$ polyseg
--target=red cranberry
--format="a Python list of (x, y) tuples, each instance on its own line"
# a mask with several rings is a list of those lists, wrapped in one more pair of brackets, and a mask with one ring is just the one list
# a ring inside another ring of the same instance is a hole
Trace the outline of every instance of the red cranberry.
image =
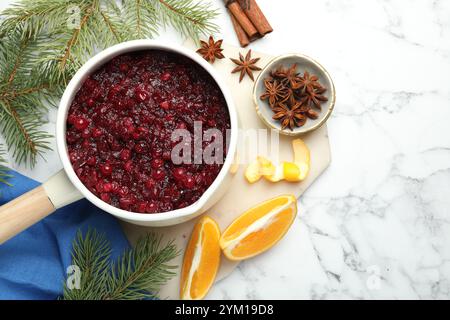
[(95, 100), (91, 98), (89, 98), (86, 103), (88, 107), (93, 107), (95, 104)]
[(120, 152), (120, 156), (119, 154), (121, 160), (126, 161), (130, 159), (131, 155), (131, 151), (128, 149), (124, 149)]
[(169, 109), (170, 105), (168, 101), (164, 101), (159, 104), (162, 109), (167, 110)]
[(119, 189), (120, 188), (118, 183), (115, 181), (114, 181), (111, 183), (112, 187), (111, 191), (114, 193), (118, 193)]
[(97, 138), (101, 136), (102, 136), (103, 133), (101, 129), (97, 128), (93, 128), (92, 132), (92, 136), (93, 138)]
[(182, 167), (178, 167), (174, 169), (172, 173), (175, 178), (176, 179), (180, 181), (184, 180), (186, 176), (186, 170)]
[(146, 142), (142, 141), (140, 141), (135, 145), (134, 149), (136, 153), (141, 154), (145, 154), (143, 153), (147, 152), (147, 146)]
[(140, 134), (144, 135), (148, 135), (149, 133), (149, 129), (145, 127), (141, 126), (136, 130), (138, 130)]
[(85, 139), (82, 141), (82, 147), (85, 149), (89, 148), (90, 144), (89, 140)]
[(75, 121), (75, 120), (77, 117), (73, 114), (69, 114), (67, 118), (67, 123), (73, 125)]
[(89, 138), (91, 134), (91, 133), (88, 128), (87, 128), (83, 130), (81, 136), (85, 139)]
[(147, 211), (147, 202), (143, 201), (141, 202), (139, 202), (137, 206), (137, 212), (142, 213), (148, 212)]
[(159, 168), (164, 165), (164, 161), (163, 160), (159, 158), (156, 158), (151, 161), (151, 167), (155, 169)]
[(186, 177), (183, 181), (184, 186), (188, 189), (193, 189), (195, 185), (195, 179), (191, 176), (190, 175)]
[(87, 89), (91, 91), (98, 87), (98, 82), (95, 80), (91, 78), (89, 78), (85, 81), (84, 85)]
[(104, 164), (100, 166), (100, 170), (103, 176), (110, 176), (112, 173), (112, 167), (111, 165), (106, 163), (107, 164)]
[(138, 102), (142, 102), (146, 101), (149, 97), (148, 93), (142, 88), (141, 87), (137, 87), (135, 90), (135, 98)]
[(133, 205), (135, 203), (133, 199), (130, 197), (123, 197), (119, 199), (119, 203), (121, 208), (125, 210), (129, 210), (131, 205)]
[(73, 124), (76, 129), (80, 131), (82, 131), (87, 128), (89, 124), (87, 120), (85, 118), (81, 117), (77, 117), (72, 121), (74, 121)]
[(141, 135), (138, 131), (134, 131), (132, 135), (132, 138), (135, 140), (139, 140), (141, 137)]
[(97, 161), (95, 156), (90, 156), (87, 160), (86, 162), (89, 166), (93, 166), (95, 165)]
[(80, 155), (77, 151), (73, 151), (69, 153), (69, 158), (72, 163), (78, 161), (80, 159)]
[(124, 73), (128, 72), (129, 68), (129, 66), (127, 64), (123, 63), (119, 65), (119, 70)]
[(128, 188), (125, 186), (121, 186), (120, 188), (119, 186), (118, 193), (120, 196), (124, 196), (128, 194), (129, 192)]
[(159, 207), (162, 212), (165, 212), (173, 210), (173, 206), (171, 202), (164, 202), (160, 203)]
[(151, 179), (149, 179), (145, 182), (145, 186), (148, 190), (152, 190), (155, 186), (156, 184), (155, 180)]
[(100, 182), (99, 184), (95, 185), (95, 189), (96, 189), (98, 193), (102, 193), (103, 191), (103, 186)]
[(153, 213), (157, 212), (158, 208), (156, 203), (154, 201), (150, 201), (147, 205), (146, 210), (147, 213)]
[(167, 81), (171, 78), (171, 74), (168, 72), (166, 72), (161, 75), (161, 80), (163, 81)]
[(102, 200), (107, 203), (110, 203), (111, 198), (110, 194), (106, 193), (101, 193), (100, 197), (101, 199)]
[(112, 184), (110, 183), (104, 183), (103, 186), (103, 191), (106, 192), (111, 192), (112, 190)]
[(133, 167), (133, 162), (134, 161), (130, 160), (126, 162), (125, 162), (123, 166), (124, 170), (128, 172), (132, 172), (131, 171)]
[(165, 175), (165, 170), (161, 168), (159, 168), (153, 171), (152, 172), (152, 176), (155, 180), (159, 181), (163, 179)]
[(83, 174), (83, 170), (84, 172), (83, 168), (77, 168), (75, 171), (77, 175), (78, 176), (82, 176)]
[(164, 160), (168, 161), (171, 160), (171, 152), (170, 150), (166, 150), (164, 151), (162, 156)]

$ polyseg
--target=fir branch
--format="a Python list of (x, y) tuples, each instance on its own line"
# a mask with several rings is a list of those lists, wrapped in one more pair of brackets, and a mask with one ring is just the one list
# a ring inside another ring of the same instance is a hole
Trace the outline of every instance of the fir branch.
[(125, 252), (119, 262), (114, 266), (112, 276), (108, 281), (110, 290), (106, 297), (108, 299), (141, 299), (155, 297), (158, 290), (162, 285), (172, 278), (175, 274), (172, 270), (177, 267), (166, 264), (178, 255), (176, 248), (172, 241), (162, 247), (161, 238), (154, 234), (148, 234), (145, 238), (140, 238), (134, 248)]
[(66, 23), (67, 15), (67, 11), (70, 6), (77, 5), (84, 2), (84, 0), (23, 0), (13, 4), (8, 8), (7, 8), (0, 14), (0, 18), (3, 18), (2, 25), (0, 32), (0, 39), (7, 33), (15, 30), (19, 24), (21, 27), (23, 37), (30, 37), (34, 34), (40, 32), (44, 29), (49, 30), (57, 28)]
[(95, 230), (89, 229), (84, 237), (81, 231), (78, 231), (76, 238), (74, 241), (72, 253), (72, 265), (78, 266), (81, 270), (80, 285), (80, 289), (69, 289), (66, 281), (63, 290), (63, 295), (65, 300), (95, 300), (102, 296), (106, 278), (102, 275), (109, 270), (108, 269), (110, 262), (111, 251), (110, 246), (104, 235), (96, 232)]
[(33, 166), (36, 162), (38, 156), (42, 156), (43, 152), (46, 151), (51, 150), (48, 139), (53, 136), (38, 128), (41, 128), (43, 113), (34, 112), (25, 106), (21, 106), (13, 107), (8, 100), (5, 101), (0, 101), (0, 129), (10, 150), (12, 151), (12, 155), (18, 163), (29, 163)]
[(6, 164), (6, 160), (4, 158), (5, 152), (2, 145), (0, 145), (0, 183), (7, 184), (5, 185), (11, 186), (11, 185), (7, 180), (13, 176), (8, 173), (9, 171), (9, 169), (4, 166)]
[(125, 23), (133, 31), (127, 35), (127, 40), (136, 39), (152, 38), (153, 36), (157, 35), (158, 20), (158, 16), (153, 5), (147, 0), (122, 0), (122, 11)]
[(84, 10), (82, 18), (80, 24), (77, 28), (73, 28), (71, 35), (64, 49), (64, 54), (61, 59), (60, 64), (60, 69), (63, 70), (65, 69), (65, 66), (70, 57), (72, 49), (76, 44), (81, 33), (86, 30), (85, 26), (89, 23), (89, 19), (93, 16), (95, 10), (98, 5), (97, 1), (93, 1), (91, 5)]
[(218, 30), (218, 26), (212, 22), (217, 16), (219, 13), (217, 10), (211, 9), (211, 5), (208, 3), (191, 0), (151, 0), (155, 6), (155, 10), (160, 13), (160, 17), (163, 25), (170, 25), (182, 34), (195, 40), (199, 38), (202, 35), (208, 35), (216, 33)]
[(65, 284), (63, 299), (68, 300), (80, 300), (84, 299), (93, 300), (120, 300), (156, 298), (159, 288), (176, 274), (172, 271), (177, 267), (167, 264), (178, 255), (175, 245), (171, 242), (162, 245), (161, 237), (154, 234), (149, 234), (139, 239), (134, 248), (126, 251), (117, 261), (110, 263), (111, 251), (109, 244), (104, 235), (100, 235), (96, 231), (89, 230), (84, 238), (79, 232), (73, 246), (72, 257), (72, 264), (78, 266), (81, 271), (81, 278), (80, 289), (69, 289)]
[(120, 10), (117, 6), (115, 2), (107, 2), (107, 5), (100, 8), (99, 11), (107, 27), (110, 31), (112, 35), (114, 41), (118, 43), (124, 40), (124, 38), (121, 33), (120, 29), (124, 29), (124, 25), (120, 19), (114, 19), (113, 14), (120, 14)]
[[(28, 163), (33, 166), (36, 161), (37, 156), (41, 156), (43, 152), (50, 149), (48, 138), (52, 137), (40, 128), (44, 117), (48, 110), (49, 104), (52, 100), (46, 84), (41, 83), (40, 74), (35, 68), (37, 61), (35, 55), (37, 44), (40, 38), (37, 34), (30, 38), (22, 39), (23, 30), (16, 28), (13, 32), (9, 32), (5, 38), (0, 44), (0, 131), (4, 138), (16, 161)], [(13, 63), (7, 63), (13, 59)]]

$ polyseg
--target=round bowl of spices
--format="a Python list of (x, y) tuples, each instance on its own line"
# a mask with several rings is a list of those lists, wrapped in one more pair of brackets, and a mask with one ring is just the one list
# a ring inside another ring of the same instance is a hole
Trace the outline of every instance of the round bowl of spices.
[(253, 93), (253, 98), (257, 114), (267, 126), (285, 135), (296, 136), (310, 132), (322, 126), (327, 120), (331, 114), (335, 104), (335, 87), (329, 74), (322, 65), (310, 57), (300, 54), (288, 54), (274, 58), (260, 73), (254, 84)]

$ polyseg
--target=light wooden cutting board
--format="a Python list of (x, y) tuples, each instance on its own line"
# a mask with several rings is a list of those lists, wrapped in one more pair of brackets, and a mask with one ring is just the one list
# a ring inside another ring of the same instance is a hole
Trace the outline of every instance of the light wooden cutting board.
[[(319, 129), (303, 137), (311, 152), (311, 168), (307, 179), (299, 183), (280, 182), (276, 183), (271, 183), (263, 179), (255, 184), (250, 185), (244, 178), (245, 164), (240, 166), (226, 195), (206, 213), (217, 221), (222, 231), (238, 216), (247, 209), (267, 199), (283, 194), (290, 193), (299, 197), (316, 179), (328, 166), (330, 162), (330, 150), (326, 124)], [(268, 129), (256, 114), (252, 99), (253, 82), (247, 77), (239, 84), (239, 73), (231, 74), (230, 71), (236, 66), (228, 59), (238, 57), (239, 52), (245, 54), (248, 50), (224, 44), (224, 55), (228, 58), (216, 61), (213, 65), (228, 84), (234, 99), (242, 129)], [(174, 239), (177, 247), (182, 252), (172, 263), (181, 266), (185, 247), (197, 219), (175, 226), (159, 228), (138, 226), (122, 222), (123, 228), (132, 245), (139, 236), (148, 232), (156, 232), (162, 234), (167, 241)], [(163, 287), (160, 293), (160, 298), (179, 299), (179, 268), (176, 276)], [(279, 156), (280, 161), (293, 161), (293, 156), (291, 142), (294, 138), (280, 135)], [(221, 280), (231, 273), (238, 263), (229, 261), (222, 255), (222, 262), (216, 281)], [(274, 57), (258, 52), (252, 52), (252, 56), (261, 58), (257, 65), (262, 68)], [(259, 154), (250, 154), (249, 159), (254, 159), (258, 155), (265, 155), (274, 160), (274, 156), (269, 153), (270, 146), (266, 152)], [(253, 141), (246, 141), (247, 145)], [(272, 250), (278, 250), (275, 246)], [(192, 48), (191, 44), (186, 45)]]

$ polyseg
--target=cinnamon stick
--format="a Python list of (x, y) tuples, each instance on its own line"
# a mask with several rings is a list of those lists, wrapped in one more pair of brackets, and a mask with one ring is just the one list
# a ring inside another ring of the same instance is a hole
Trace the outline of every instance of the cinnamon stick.
[(241, 7), (248, 18), (252, 23), (259, 33), (259, 34), (263, 36), (268, 33), (272, 32), (273, 30), (271, 26), (255, 0), (239, 0)]
[(253, 37), (258, 34), (258, 31), (249, 19), (241, 7), (238, 1), (226, 1), (226, 5), (229, 10), (240, 25), (242, 28), (246, 33), (249, 38)]
[(233, 16), (229, 10), (228, 10), (234, 29), (241, 47), (246, 47), (250, 42), (250, 40), (244, 30), (234, 16), (234, 14)]

